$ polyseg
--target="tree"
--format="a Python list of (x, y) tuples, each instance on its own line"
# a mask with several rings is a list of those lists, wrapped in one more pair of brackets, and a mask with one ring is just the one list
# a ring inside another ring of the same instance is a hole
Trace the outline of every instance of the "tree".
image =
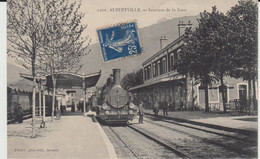
[[(37, 57), (38, 65), (39, 70), (41, 70), (46, 73), (50, 73), (52, 77), (53, 85), (53, 90), (52, 117), (51, 119), (53, 122), (55, 101), (57, 74), (66, 71), (70, 72), (73, 71), (77, 72), (83, 65), (80, 61), (81, 57), (82, 57), (88, 53), (86, 50), (90, 42), (89, 37), (83, 37), (83, 32), (87, 26), (80, 23), (85, 14), (79, 12), (81, 2), (76, 6), (76, 2), (72, 3), (69, 3), (68, 0), (58, 1), (50, 1), (50, 6), (47, 11), (47, 18), (45, 26), (46, 29), (43, 44), (44, 48), (42, 49), (41, 54)], [(86, 44), (87, 40), (89, 42)]]
[(234, 48), (234, 54), (232, 60), (233, 68), (234, 68), (231, 72), (230, 76), (237, 78), (243, 78), (244, 80), (248, 80), (249, 88), (249, 104), (252, 109), (253, 102), (256, 107), (256, 102), (255, 81), (257, 77), (258, 68), (257, 67), (257, 32), (258, 28), (257, 25), (258, 15), (258, 11), (257, 2), (250, 0), (239, 0), (238, 4), (231, 8), (227, 14), (229, 22), (229, 34), (232, 35), (232, 40), (229, 41)]
[(122, 87), (126, 90), (128, 90), (132, 87), (142, 84), (143, 84), (143, 73), (142, 69), (139, 70), (135, 72), (134, 70), (132, 73), (128, 73), (122, 78), (121, 83)]
[[(184, 38), (184, 45), (180, 54), (180, 59), (174, 68), (176, 68), (179, 73), (187, 77), (189, 76), (195, 79), (195, 83), (197, 82), (201, 83), (202, 87), (205, 91), (205, 111), (207, 112), (209, 111), (208, 88), (214, 81), (221, 80), (223, 85), (223, 77), (228, 70), (226, 57), (229, 56), (225, 51), (226, 47), (223, 47), (223, 43), (225, 43), (225, 38), (223, 38), (221, 34), (225, 33), (225, 28), (223, 24), (226, 18), (222, 13), (218, 12), (215, 6), (214, 6), (211, 13), (205, 11), (200, 14), (200, 19), (198, 19), (198, 26), (195, 30), (187, 29)], [(224, 110), (226, 110), (225, 107), (224, 105)]]
[[(35, 137), (35, 100), (36, 78), (36, 73), (51, 73), (52, 75), (54, 92), (53, 97), (55, 102), (56, 77), (58, 72), (68, 70), (78, 70), (83, 65), (79, 63), (80, 58), (88, 53), (86, 49), (89, 44), (85, 44), (89, 37), (82, 37), (82, 34), (86, 27), (86, 25), (81, 25), (81, 21), (84, 15), (85, 14), (79, 13), (80, 4), (72, 3), (71, 4), (66, 0), (57, 1), (53, 0), (49, 1), (41, 0), (36, 1), (32, 0), (26, 0), (22, 1), (10, 0), (8, 3), (8, 8), (7, 12), (8, 22), (7, 26), (8, 30), (8, 55), (15, 59), (18, 64), (32, 71), (33, 83), (32, 112), (32, 137)], [(52, 110), (54, 112), (54, 103), (52, 103)], [(54, 113), (52, 111), (52, 120)]]
[(210, 50), (213, 55), (212, 64), (213, 62), (212, 69), (212, 74), (214, 74), (217, 80), (221, 82), (220, 90), (222, 93), (222, 101), (223, 105), (224, 113), (226, 113), (227, 93), (227, 88), (225, 84), (224, 83), (224, 76), (230, 75), (229, 74), (232, 68), (232, 63), (231, 59), (234, 51), (234, 49), (229, 41), (233, 40), (232, 39), (232, 35), (228, 34), (227, 30), (229, 25), (229, 22), (227, 18), (224, 14), (217, 11), (216, 7), (213, 7), (212, 13), (209, 16), (207, 20), (206, 24), (209, 30), (208, 30), (211, 41), (209, 41), (210, 46), (211, 50)]
[[(7, 22), (8, 55), (13, 58), (14, 58), (17, 63), (27, 69), (31, 70), (33, 79), (33, 85), (32, 108), (32, 137), (35, 138), (35, 103), (36, 81), (36, 67), (35, 69), (36, 57), (38, 56), (39, 52), (42, 47), (42, 43), (45, 27), (45, 22), (47, 18), (47, 8), (48, 4), (44, 1), (40, 1), (26, 0), (20, 1), (10, 0), (7, 5), (8, 7), (7, 11), (7, 15), (8, 23)], [(41, 7), (45, 5), (47, 7)]]

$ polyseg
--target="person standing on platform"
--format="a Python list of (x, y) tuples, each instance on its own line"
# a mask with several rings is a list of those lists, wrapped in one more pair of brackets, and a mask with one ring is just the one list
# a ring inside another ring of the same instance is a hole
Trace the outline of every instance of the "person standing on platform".
[(155, 117), (159, 116), (158, 115), (159, 109), (159, 105), (157, 101), (156, 101), (154, 105), (154, 109)]
[(81, 97), (79, 104), (80, 109), (83, 113), (84, 110), (83, 108), (84, 102), (83, 104), (83, 99)]
[(164, 100), (162, 107), (163, 105), (163, 113), (164, 117), (166, 114), (168, 117), (168, 107), (169, 103), (168, 103), (165, 101)]
[(74, 100), (72, 100), (71, 111), (71, 112), (75, 112), (75, 105)]
[(19, 122), (17, 123), (22, 123), (23, 121), (23, 111), (20, 103), (16, 102), (18, 103), (14, 103), (16, 104), (15, 107), (14, 113), (15, 115), (15, 121)]
[(140, 101), (138, 115), (139, 113), (139, 124), (143, 124), (144, 108), (143, 107), (143, 101)]

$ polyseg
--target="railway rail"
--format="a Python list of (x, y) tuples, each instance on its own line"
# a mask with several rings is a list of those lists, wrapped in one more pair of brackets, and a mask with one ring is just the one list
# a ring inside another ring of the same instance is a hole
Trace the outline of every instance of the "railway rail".
[[(186, 125), (173, 122), (166, 122), (173, 124), (186, 127), (192, 129), (205, 132), (209, 134), (219, 135), (220, 136), (225, 138), (221, 140), (227, 140), (225, 141), (231, 140), (235, 140), (237, 144), (238, 143), (242, 143), (238, 145), (236, 145), (223, 143), (218, 141), (211, 140), (205, 137), (201, 137), (194, 134), (179, 130), (175, 128), (174, 129), (174, 125), (165, 125), (151, 121), (147, 120), (144, 121), (147, 122), (148, 122), (170, 130), (172, 131), (176, 131), (181, 133), (186, 134), (190, 136), (199, 140), (201, 140), (206, 143), (215, 145), (226, 149), (232, 151), (236, 153), (242, 154), (250, 156), (253, 152), (247, 151), (241, 148), (241, 144), (246, 145), (253, 145), (258, 146), (257, 145), (256, 141), (252, 142), (240, 137), (223, 134), (215, 132), (212, 129), (211, 131), (202, 129), (197, 127), (189, 126)], [(164, 120), (163, 122), (165, 122)]]
[[(177, 155), (172, 158), (217, 158), (221, 157), (228, 158), (235, 158), (239, 157), (246, 158), (252, 158), (257, 156), (257, 142), (252, 139), (255, 137), (250, 137), (237, 132), (233, 132), (227, 131), (204, 127), (199, 125), (195, 125), (188, 123), (183, 123), (175, 121), (158, 119), (151, 116), (146, 116), (144, 120), (145, 124), (137, 124), (133, 123), (126, 126), (117, 129), (117, 127), (110, 127), (114, 134), (129, 150), (136, 158), (142, 158), (144, 157), (138, 153), (142, 150), (136, 149), (136, 145), (132, 143), (135, 137), (127, 137), (121, 134), (132, 133), (132, 134), (137, 133), (142, 136), (142, 142), (150, 142), (152, 141), (163, 148), (168, 150), (168, 152)], [(164, 151), (157, 148), (150, 148), (156, 151)], [(158, 156), (156, 157), (150, 157), (153, 158), (160, 158), (163, 156)], [(121, 133), (119, 129), (123, 130), (125, 131)], [(146, 145), (140, 148), (145, 149)], [(168, 158), (164, 156), (163, 158)]]
[(151, 134), (148, 133), (133, 126), (129, 126), (131, 125), (127, 126), (129, 127), (137, 132), (141, 134), (149, 139), (150, 139), (161, 145), (166, 148), (170, 150), (174, 153), (178, 155), (179, 157), (183, 158), (190, 159), (191, 157), (182, 152), (178, 150), (174, 147), (168, 144), (163, 141), (160, 140), (156, 137)]
[[(196, 158), (201, 157), (208, 157), (212, 158), (217, 157), (224, 157), (221, 155), (225, 155), (225, 157), (245, 157), (249, 158), (257, 156), (257, 142), (253, 136), (247, 136), (240, 134), (236, 132), (232, 132), (220, 130), (215, 130), (211, 128), (204, 128), (201, 126), (189, 124), (163, 120), (157, 118), (146, 116), (144, 122), (147, 124), (144, 126), (140, 125), (136, 125), (136, 129), (141, 130), (147, 133), (157, 135), (157, 139), (161, 140), (166, 141), (171, 145), (175, 145), (178, 150), (188, 155)], [(202, 149), (207, 147), (209, 150), (204, 152)], [(196, 149), (201, 152), (196, 153)], [(199, 154), (201, 156), (196, 156)]]
[[(192, 158), (178, 150), (174, 147), (164, 142), (159, 140), (154, 136), (139, 129), (138, 129), (131, 125), (126, 126), (118, 128), (118, 127), (107, 126), (108, 128), (119, 141), (132, 153), (135, 158), (147, 158), (145, 157), (152, 158), (161, 158), (162, 156), (166, 158)], [(135, 134), (135, 137), (130, 138), (131, 141), (127, 140), (124, 135), (126, 135), (126, 132), (131, 133), (131, 135)], [(141, 150), (137, 148), (140, 143), (140, 139), (142, 143), (146, 143), (147, 144), (151, 147), (149, 148), (146, 146), (142, 146), (142, 150)], [(146, 152), (152, 151), (155, 152), (156, 150), (160, 150), (160, 155), (156, 154), (151, 156), (149, 156), (150, 154)], [(136, 138), (141, 138), (137, 141)], [(119, 145), (121, 143), (115, 143)], [(144, 150), (146, 148), (148, 150)], [(111, 133), (110, 135), (107, 136), (111, 136)], [(103, 128), (105, 128), (104, 125)], [(108, 133), (108, 131), (105, 132)], [(143, 154), (146, 153), (148, 154)], [(121, 155), (124, 156), (126, 155)]]
[(123, 140), (110, 126), (109, 128), (118, 139), (130, 150), (128, 151), (132, 151), (131, 152), (135, 157), (139, 159), (141, 157), (139, 156), (138, 155), (135, 151), (134, 153), (134, 149), (133, 151), (132, 148), (125, 142)]
[(175, 125), (181, 126), (197, 130), (202, 131), (208, 133), (216, 134), (217, 135), (230, 138), (232, 139), (241, 140), (245, 142), (255, 143), (256, 145), (257, 141), (255, 139), (251, 139), (247, 137), (252, 137), (251, 135), (239, 134), (238, 136), (238, 132), (234, 131), (226, 130), (221, 130), (217, 128), (208, 127), (206, 126), (189, 123), (179, 122), (172, 119), (156, 118), (154, 116), (150, 115), (147, 116), (147, 118), (154, 120), (161, 120), (161, 121)]
[[(196, 125), (208, 128), (211, 128), (217, 130), (222, 130), (228, 132), (232, 132), (237, 133), (248, 136), (255, 136), (255, 137), (257, 136), (257, 132), (253, 130), (234, 129), (234, 128), (227, 127), (221, 126), (210, 124), (198, 122), (190, 120), (189, 120), (178, 118), (173, 117), (169, 116), (162, 116), (160, 115), (156, 118), (158, 119), (166, 121), (168, 120), (169, 121), (175, 121), (181, 123), (179, 122), (187, 124)], [(145, 113), (146, 116), (154, 117), (154, 114), (149, 113)]]

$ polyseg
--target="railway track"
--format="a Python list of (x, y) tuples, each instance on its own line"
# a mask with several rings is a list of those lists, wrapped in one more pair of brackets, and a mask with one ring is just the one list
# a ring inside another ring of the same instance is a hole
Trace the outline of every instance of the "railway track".
[(120, 136), (110, 127), (109, 128), (118, 139), (129, 149), (130, 152), (131, 150), (131, 152), (135, 157), (139, 159), (140, 157), (136, 154), (138, 153), (134, 152), (134, 150), (132, 150), (132, 149), (125, 141), (124, 143), (124, 139), (123, 141)]
[[(138, 139), (143, 142), (150, 142), (152, 141), (158, 145), (160, 145), (164, 150), (157, 148), (151, 148), (155, 151), (163, 151), (167, 149), (168, 153), (175, 154), (175, 157), (163, 157), (164, 158), (239, 158), (253, 158), (257, 156), (257, 141), (253, 140), (255, 136), (249, 136), (236, 132), (221, 130), (199, 125), (194, 125), (190, 123), (183, 123), (181, 122), (147, 116), (146, 115), (144, 122), (146, 124), (137, 124), (133, 123), (129, 125), (124, 127), (124, 132), (121, 132), (118, 130), (115, 131), (116, 127), (109, 127), (114, 134), (129, 150), (133, 154), (134, 158), (143, 158), (144, 155), (140, 155), (140, 151), (146, 147), (146, 146), (141, 147), (138, 151), (135, 146), (139, 143), (131, 143), (134, 139), (133, 134), (137, 133), (143, 137)], [(125, 135), (121, 135), (127, 132), (127, 133), (132, 134), (132, 137)], [(162, 158), (162, 155), (156, 157), (152, 156), (147, 158)]]
[[(206, 138), (207, 137), (201, 137), (184, 131), (180, 131), (180, 130), (173, 128), (175, 127), (165, 125), (151, 121), (147, 120), (144, 121), (149, 123), (154, 124), (167, 129), (181, 133), (186, 134), (192, 137), (193, 138), (197, 138), (195, 139), (201, 140), (206, 143), (215, 145), (221, 147), (222, 147), (228, 150), (232, 151), (236, 153), (242, 153), (246, 155), (251, 155), (252, 153), (252, 152), (241, 149), (241, 145), (235, 146), (237, 145), (230, 145), (222, 143), (218, 141), (214, 141)], [(244, 139), (243, 140), (244, 145), (246, 141), (248, 145), (249, 144), (253, 144), (251, 142), (246, 140), (243, 137), (242, 139), (238, 137), (222, 134), (211, 131), (208, 131), (194, 127), (184, 125), (180, 124), (177, 125), (182, 126), (184, 126), (188, 128), (190, 128), (201, 131), (211, 134), (219, 135), (220, 136), (224, 136), (227, 141), (228, 139), (235, 140), (239, 140), (236, 142), (240, 142), (243, 143), (240, 140)], [(170, 121), (169, 123), (171, 123)], [(257, 146), (256, 144), (255, 146)]]
[[(222, 131), (236, 133), (247, 136), (257, 136), (257, 132), (252, 130), (235, 129), (233, 128), (221, 126), (210, 124), (198, 122), (190, 120), (189, 120), (178, 118), (167, 116), (159, 116), (155, 119), (159, 120), (163, 120), (167, 122), (168, 121), (172, 122), (175, 121), (175, 123), (182, 123), (189, 124), (195, 126), (205, 127), (205, 128), (217, 130)], [(155, 118), (154, 115), (155, 114), (145, 113), (146, 116), (149, 116)]]
[(190, 159), (191, 157), (182, 152), (178, 150), (174, 147), (163, 141), (162, 141), (155, 137), (153, 135), (143, 131), (143, 130), (138, 129), (133, 126), (129, 126), (131, 125), (127, 126), (129, 127), (137, 132), (141, 134), (149, 139), (153, 140), (154, 141), (159, 144), (168, 149), (179, 156), (181, 158), (183, 158)]
[[(204, 126), (198, 125), (187, 123), (183, 123), (168, 119), (158, 118), (160, 119), (153, 117), (155, 116), (149, 115), (148, 114), (147, 118), (154, 120), (158, 120), (175, 125), (181, 126), (193, 129), (200, 131), (207, 132), (205, 133), (210, 133), (225, 137), (238, 140), (241, 140), (245, 142), (248, 142), (257, 144), (257, 142), (255, 139), (251, 139), (247, 137), (249, 136), (247, 135), (240, 134), (240, 136), (237, 135), (237, 132), (236, 132), (221, 130), (215, 128), (211, 128)], [(251, 135), (250, 137), (252, 137)]]
[[(134, 157), (131, 158), (183, 158), (192, 158), (187, 155), (177, 150), (177, 149), (170, 145), (164, 142), (159, 140), (154, 136), (134, 127), (134, 126), (129, 125), (125, 127), (114, 127), (108, 126), (108, 128), (119, 141), (131, 152)], [(142, 149), (138, 148), (138, 146), (140, 143), (140, 141), (149, 145), (150, 147), (145, 146), (141, 146)], [(126, 132), (131, 133), (131, 135), (136, 137), (132, 137), (127, 140), (126, 137), (127, 136)], [(155, 152), (157, 151), (156, 155), (152, 155), (149, 153)], [(120, 145), (121, 144), (117, 142), (116, 144)], [(137, 141), (136, 138), (140, 138)], [(120, 156), (126, 156), (124, 155), (120, 154), (122, 155)], [(110, 136), (112, 135), (107, 135)]]
[[(145, 129), (142, 131), (148, 132), (152, 134), (157, 135), (157, 138), (164, 141), (168, 140), (170, 145), (176, 144), (175, 147), (180, 151), (186, 154), (188, 154), (194, 158), (202, 157), (206, 158), (223, 157), (222, 154), (229, 158), (232, 157), (243, 157), (249, 158), (257, 156), (257, 141), (252, 139), (255, 137), (251, 137), (251, 140), (247, 140), (248, 138), (244, 138), (240, 136), (241, 134), (236, 133), (224, 132), (228, 134), (222, 134), (223, 130), (215, 132), (212, 128), (201, 128), (201, 126), (189, 124), (181, 123), (170, 121), (161, 120), (157, 118), (148, 117), (148, 119), (146, 115), (144, 122), (145, 122), (144, 126), (140, 125), (136, 125), (136, 129), (140, 130), (141, 129)], [(213, 150), (211, 154), (204, 151), (202, 149), (207, 147)], [(197, 152), (202, 156), (196, 156), (196, 149), (201, 152)], [(157, 119), (155, 120), (147, 120), (149, 119)], [(193, 144), (195, 146), (189, 146)], [(238, 136), (233, 136), (237, 134)]]

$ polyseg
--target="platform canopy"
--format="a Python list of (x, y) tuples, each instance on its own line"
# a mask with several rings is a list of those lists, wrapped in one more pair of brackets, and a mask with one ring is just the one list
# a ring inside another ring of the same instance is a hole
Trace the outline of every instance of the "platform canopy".
[[(99, 72), (97, 72), (85, 75), (81, 74), (71, 73), (62, 72), (55, 75), (57, 80), (56, 82), (56, 86), (57, 88), (70, 89), (73, 87), (83, 87), (83, 84), (85, 84), (85, 88), (87, 88), (92, 87), (96, 85), (101, 75), (101, 71)], [(50, 88), (54, 87), (53, 86), (52, 75), (50, 74), (46, 74), (48, 75), (38, 76), (36, 77), (37, 81), (36, 80), (37, 84), (40, 80), (45, 80), (46, 78), (46, 86)], [(32, 81), (33, 80), (32, 75), (24, 74), (20, 74), (20, 76), (24, 78)]]

